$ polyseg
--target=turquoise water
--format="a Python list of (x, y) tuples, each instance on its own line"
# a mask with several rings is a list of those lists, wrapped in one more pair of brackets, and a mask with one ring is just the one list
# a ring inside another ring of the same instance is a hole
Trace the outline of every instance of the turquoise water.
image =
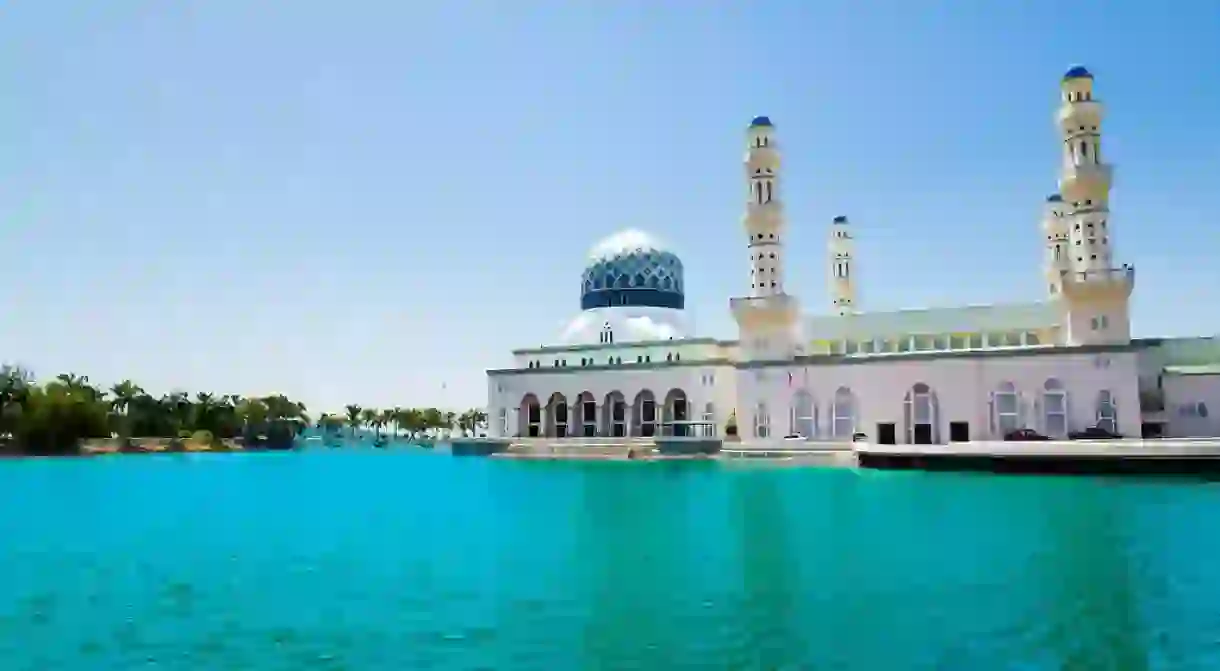
[(1188, 482), (1025, 478), (806, 469), (709, 463), (534, 463), (455, 458), (417, 451), (318, 451), (295, 453), (136, 456), (0, 462), (0, 670), (9, 671), (144, 669), (474, 669), (563, 671), (581, 669), (1220, 669), (1220, 486)]

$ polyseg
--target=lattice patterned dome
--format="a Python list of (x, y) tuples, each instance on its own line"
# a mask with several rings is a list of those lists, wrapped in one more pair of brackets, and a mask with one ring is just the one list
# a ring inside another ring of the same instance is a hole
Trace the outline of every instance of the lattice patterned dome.
[(598, 243), (590, 253), (589, 262), (582, 275), (581, 309), (586, 310), (603, 307), (626, 306), (643, 306), (684, 309), (684, 290), (683, 267), (681, 260), (651, 236), (640, 231), (628, 230), (616, 234)]

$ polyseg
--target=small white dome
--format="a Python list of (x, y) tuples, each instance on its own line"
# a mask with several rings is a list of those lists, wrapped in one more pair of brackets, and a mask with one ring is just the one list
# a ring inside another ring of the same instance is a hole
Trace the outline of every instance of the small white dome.
[(598, 242), (589, 253), (589, 262), (595, 262), (602, 261), (637, 252), (660, 251), (669, 251), (667, 246), (650, 234), (636, 229), (628, 229), (614, 234)]

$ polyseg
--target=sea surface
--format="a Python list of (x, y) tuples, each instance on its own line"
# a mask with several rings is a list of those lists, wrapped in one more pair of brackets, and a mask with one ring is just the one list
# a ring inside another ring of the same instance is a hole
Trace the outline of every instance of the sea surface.
[(1220, 669), (1220, 485), (1186, 481), (1011, 477), (790, 468), (767, 464), (522, 462), (454, 457), (420, 450), (320, 450), (291, 453), (129, 456), (0, 461), (0, 670), (25, 671), (349, 669), (360, 670), (859, 669), (863, 670)]

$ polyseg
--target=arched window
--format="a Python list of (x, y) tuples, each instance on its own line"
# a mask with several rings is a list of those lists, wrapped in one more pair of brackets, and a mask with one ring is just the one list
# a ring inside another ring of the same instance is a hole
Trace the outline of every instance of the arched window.
[(755, 437), (760, 438), (768, 438), (770, 435), (770, 420), (768, 408), (765, 403), (759, 403), (756, 408), (755, 417)]
[(789, 416), (789, 434), (799, 435), (805, 438), (813, 438), (816, 434), (816, 409), (812, 395), (807, 391), (802, 389), (797, 391), (792, 400)]
[(917, 383), (908, 392), (905, 398), (904, 413), (908, 444), (932, 444), (939, 443), (939, 413), (938, 400), (934, 391), (927, 385), (923, 383)]
[(1113, 433), (1117, 433), (1117, 412), (1115, 400), (1112, 393), (1108, 390), (1103, 390), (1099, 392), (1097, 402), (1097, 427)]
[(1068, 400), (1067, 393), (1061, 381), (1051, 377), (1044, 383), (1042, 397), (1044, 429), (1048, 436), (1060, 438), (1068, 434)]
[(993, 424), (993, 432), (1001, 437), (1021, 427), (1020, 416), (1019, 396), (1015, 387), (1011, 382), (1002, 382), (992, 394)]
[(848, 387), (841, 387), (835, 393), (832, 408), (832, 433), (835, 438), (850, 439), (856, 431), (856, 424), (857, 410), (854, 395)]

